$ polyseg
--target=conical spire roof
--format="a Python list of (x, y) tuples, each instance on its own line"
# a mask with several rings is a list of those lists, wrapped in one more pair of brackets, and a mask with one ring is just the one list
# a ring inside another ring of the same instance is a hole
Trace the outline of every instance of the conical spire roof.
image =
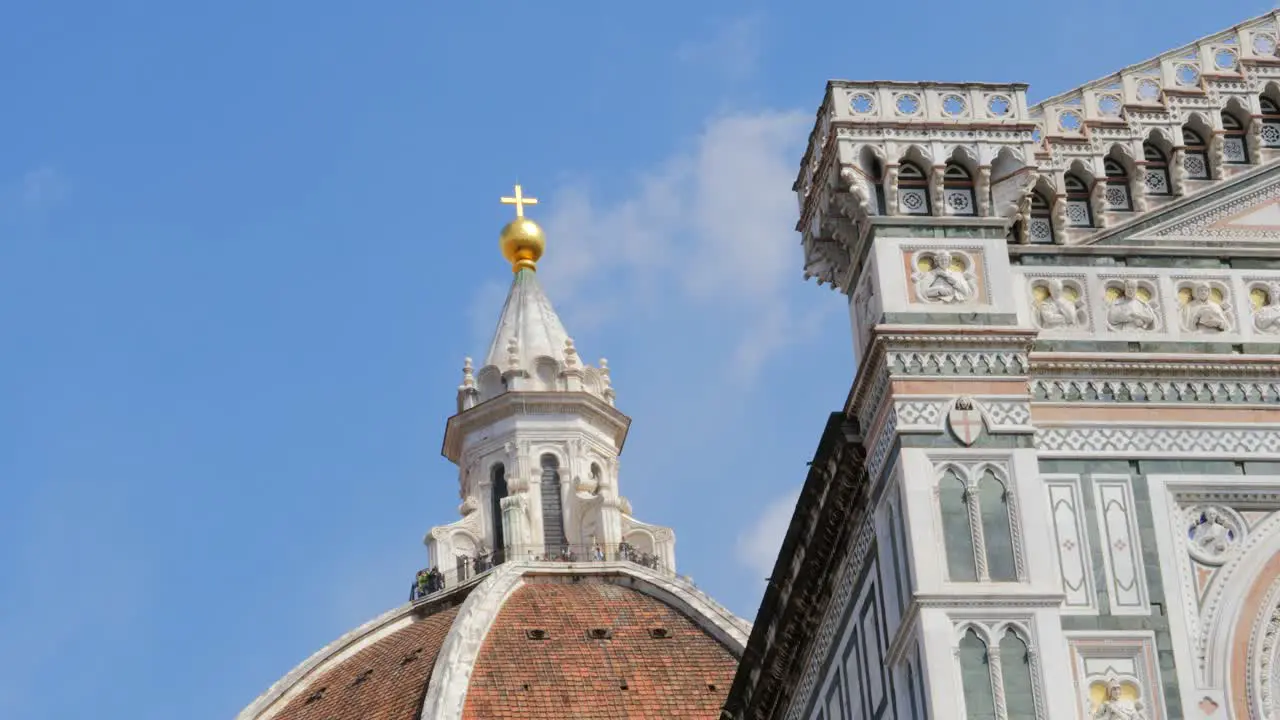
[(546, 356), (563, 363), (566, 345), (569, 338), (563, 324), (542, 289), (534, 269), (522, 268), (516, 272), (501, 313), (497, 327), (484, 362), (484, 366), (492, 365), (505, 369), (509, 366), (511, 349), (514, 343), (520, 367), (532, 369), (536, 358)]

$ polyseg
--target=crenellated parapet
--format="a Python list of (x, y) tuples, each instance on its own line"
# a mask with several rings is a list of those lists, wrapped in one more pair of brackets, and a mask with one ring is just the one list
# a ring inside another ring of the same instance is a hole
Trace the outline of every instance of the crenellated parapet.
[(830, 81), (794, 186), (798, 197), (806, 276), (850, 293), (871, 227), (918, 223), (964, 226), (984, 218), (998, 220), (1012, 244), (1086, 245), (1110, 231), (1187, 197), (1203, 194), (1280, 156), (1280, 26), (1273, 12), (1031, 106), (1023, 84), (863, 82)]

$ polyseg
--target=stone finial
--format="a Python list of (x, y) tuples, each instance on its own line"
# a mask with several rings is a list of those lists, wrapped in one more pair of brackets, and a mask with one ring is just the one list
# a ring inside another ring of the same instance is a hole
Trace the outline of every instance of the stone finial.
[(517, 370), (520, 368), (519, 347), (518, 338), (513, 336), (509, 341), (507, 346), (508, 362), (509, 370)]
[(564, 349), (565, 364), (567, 368), (572, 368), (577, 366), (578, 362), (578, 354), (572, 338), (565, 338)]
[(464, 358), (463, 379), (461, 390), (467, 390), (474, 389), (476, 385), (473, 369), (473, 362), (471, 357)]

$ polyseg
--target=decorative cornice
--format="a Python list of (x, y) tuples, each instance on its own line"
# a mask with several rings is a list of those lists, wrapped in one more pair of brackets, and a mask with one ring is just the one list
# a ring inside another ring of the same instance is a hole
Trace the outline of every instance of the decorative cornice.
[(1038, 427), (1035, 434), (1035, 446), (1042, 456), (1127, 457), (1207, 457), (1265, 459), (1280, 457), (1280, 428), (1271, 426), (1215, 427), (1202, 426), (1180, 427), (1135, 427), (1127, 425), (1097, 425), (1090, 427)]
[(846, 556), (855, 551), (849, 536), (860, 523), (851, 519), (869, 514), (862, 440), (855, 427), (841, 412), (830, 415), (778, 556), (744, 654), (721, 717), (756, 720), (772, 718), (792, 706), (800, 679), (809, 667), (806, 659), (820, 641), (819, 625), (832, 608), (842, 602), (840, 592), (832, 589), (839, 582), (841, 591), (849, 580)]
[(607, 403), (587, 392), (535, 391), (526, 392), (514, 391), (504, 393), (449, 418), (447, 422), (442, 452), (445, 457), (456, 464), (460, 460), (463, 442), (467, 435), (477, 428), (487, 426), (511, 416), (554, 415), (576, 414), (610, 433), (620, 453), (632, 419)]

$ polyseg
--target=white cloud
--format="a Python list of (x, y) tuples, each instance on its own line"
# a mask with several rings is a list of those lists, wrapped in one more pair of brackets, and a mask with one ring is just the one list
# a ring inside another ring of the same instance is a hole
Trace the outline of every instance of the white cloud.
[(757, 12), (722, 23), (713, 34), (703, 40), (683, 43), (677, 50), (676, 57), (681, 63), (710, 68), (729, 81), (742, 81), (753, 75), (758, 67), (762, 46), (763, 16)]
[(738, 537), (736, 548), (737, 559), (744, 566), (758, 573), (761, 579), (769, 577), (772, 571), (799, 497), (798, 488), (766, 505), (758, 517)]
[[(576, 181), (548, 194), (548, 252), (540, 267), (543, 281), (571, 331), (623, 320), (650, 309), (676, 322), (686, 321), (692, 309), (722, 316), (726, 327), (742, 328), (726, 349), (736, 380), (750, 380), (777, 351), (810, 334), (793, 318), (783, 287), (798, 276), (794, 197), (790, 189), (806, 128), (806, 117), (800, 112), (761, 111), (712, 118), (696, 138), (632, 182), (633, 191), (620, 197), (599, 200), (588, 182)], [(725, 309), (741, 317), (723, 316)]]

